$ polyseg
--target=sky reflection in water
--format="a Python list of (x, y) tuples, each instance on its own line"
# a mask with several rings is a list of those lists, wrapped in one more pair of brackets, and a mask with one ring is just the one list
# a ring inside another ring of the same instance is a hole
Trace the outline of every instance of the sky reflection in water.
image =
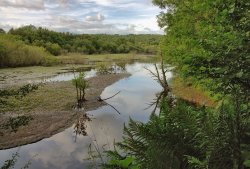
[[(161, 91), (160, 85), (152, 79), (148, 71), (144, 69), (145, 66), (153, 71), (154, 67), (152, 64), (135, 63), (131, 65), (126, 65), (126, 70), (133, 75), (124, 79), (123, 79), (108, 87), (104, 90), (101, 96), (102, 98), (106, 98), (120, 91), (121, 91), (116, 97), (106, 101), (120, 111), (120, 115), (113, 109), (109, 106), (104, 106), (98, 109), (87, 113), (93, 121), (87, 122), (87, 136), (77, 136), (76, 142), (75, 140), (74, 127), (73, 126), (60, 133), (57, 134), (51, 137), (32, 144), (26, 145), (19, 148), (15, 148), (7, 150), (0, 150), (0, 164), (11, 157), (12, 153), (19, 151), (20, 158), (16, 164), (16, 168), (21, 168), (31, 159), (30, 169), (54, 168), (53, 169), (59, 168), (63, 169), (70, 168), (79, 169), (85, 168), (91, 164), (91, 161), (85, 160), (89, 158), (88, 150), (90, 143), (99, 147), (100, 151), (112, 149), (114, 140), (117, 141), (121, 141), (122, 137), (124, 123), (128, 122), (129, 117), (135, 120), (146, 122), (153, 108), (145, 110), (149, 103), (153, 101), (156, 93)], [(172, 76), (171, 73), (167, 73), (169, 78)]]

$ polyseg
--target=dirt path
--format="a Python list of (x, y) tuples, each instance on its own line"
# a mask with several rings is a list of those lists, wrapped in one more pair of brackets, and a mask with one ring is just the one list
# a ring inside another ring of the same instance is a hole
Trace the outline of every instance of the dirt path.
[(22, 100), (13, 100), (12, 106), (17, 108), (14, 110), (8, 111), (4, 113), (0, 113), (0, 126), (3, 126), (8, 121), (10, 117), (16, 117), (21, 115), (30, 116), (33, 118), (27, 125), (19, 127), (16, 133), (9, 129), (0, 128), (0, 149), (6, 149), (36, 142), (42, 139), (47, 138), (55, 134), (60, 132), (73, 125), (77, 118), (77, 117), (83, 115), (87, 111), (94, 110), (101, 106), (105, 105), (105, 102), (98, 102), (96, 98), (101, 95), (102, 91), (108, 86), (121, 79), (129, 76), (129, 74), (111, 74), (109, 75), (102, 75), (91, 78), (88, 80), (90, 85), (86, 92), (86, 97), (88, 101), (86, 102), (85, 107), (83, 111), (77, 111), (72, 108), (75, 103), (75, 90), (73, 85), (69, 82), (59, 82), (49, 83), (40, 87), (37, 91), (31, 93)]

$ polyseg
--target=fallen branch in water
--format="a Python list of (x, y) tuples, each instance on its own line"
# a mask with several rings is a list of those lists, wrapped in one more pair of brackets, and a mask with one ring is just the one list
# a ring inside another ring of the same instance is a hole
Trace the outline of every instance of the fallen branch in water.
[[(120, 91), (115, 94), (107, 98), (103, 99), (99, 96), (97, 99), (97, 101), (101, 102), (112, 98), (119, 94), (121, 91)], [(106, 104), (113, 108), (118, 114), (121, 114), (114, 106), (106, 102)]]
[(101, 102), (102, 101), (104, 101), (112, 98), (119, 94), (121, 91), (118, 92), (110, 97), (104, 99), (103, 100), (100, 96), (96, 99)]
[(114, 109), (118, 114), (121, 114), (114, 106), (108, 103), (105, 103)]

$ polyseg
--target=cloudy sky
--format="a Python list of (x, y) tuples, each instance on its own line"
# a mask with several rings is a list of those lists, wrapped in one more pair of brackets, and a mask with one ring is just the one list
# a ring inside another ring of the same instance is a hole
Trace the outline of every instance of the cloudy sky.
[(13, 27), (15, 28), (20, 26), (32, 24), (32, 25), (46, 27), (52, 30), (77, 33), (97, 33), (120, 34), (127, 34), (132, 33), (137, 34), (144, 33), (161, 34), (164, 32), (157, 26), (156, 15), (160, 13), (160, 9), (157, 7), (152, 5), (151, 0), (0, 0), (0, 27), (7, 30)]

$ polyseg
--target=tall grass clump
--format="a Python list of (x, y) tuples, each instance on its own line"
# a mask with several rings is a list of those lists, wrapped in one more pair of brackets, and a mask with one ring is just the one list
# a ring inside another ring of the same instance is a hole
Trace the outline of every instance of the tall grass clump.
[(75, 86), (77, 94), (77, 108), (81, 108), (83, 107), (83, 103), (86, 101), (87, 101), (85, 97), (85, 91), (89, 84), (88, 83), (86, 79), (85, 80), (85, 76), (84, 72), (80, 72), (78, 76), (75, 76), (73, 80), (72, 79), (72, 84)]
[(0, 37), (0, 67), (16, 67), (25, 66), (44, 65), (48, 65), (55, 64), (56, 62), (56, 58), (55, 58), (46, 52), (44, 48), (40, 47), (26, 45), (23, 41), (19, 40), (18, 37), (11, 35), (1, 34)]

